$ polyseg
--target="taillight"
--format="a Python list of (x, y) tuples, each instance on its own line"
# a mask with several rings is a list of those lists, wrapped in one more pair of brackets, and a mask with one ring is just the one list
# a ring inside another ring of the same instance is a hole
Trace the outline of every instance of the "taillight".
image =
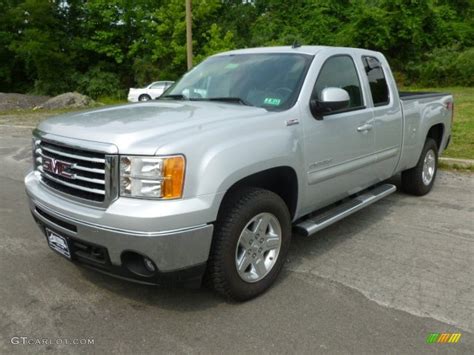
[(453, 124), (454, 120), (454, 102), (447, 102), (446, 105), (446, 109), (449, 111), (451, 111), (451, 124)]

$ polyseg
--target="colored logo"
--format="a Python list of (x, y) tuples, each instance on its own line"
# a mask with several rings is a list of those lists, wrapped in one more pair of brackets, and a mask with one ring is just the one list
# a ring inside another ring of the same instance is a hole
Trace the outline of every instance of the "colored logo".
[(43, 168), (44, 170), (49, 172), (69, 179), (73, 178), (73, 174), (70, 173), (69, 170), (71, 168), (72, 164), (64, 162), (51, 158), (43, 157)]
[(458, 343), (462, 335), (461, 333), (430, 333), (426, 339), (426, 343), (428, 344), (439, 343)]

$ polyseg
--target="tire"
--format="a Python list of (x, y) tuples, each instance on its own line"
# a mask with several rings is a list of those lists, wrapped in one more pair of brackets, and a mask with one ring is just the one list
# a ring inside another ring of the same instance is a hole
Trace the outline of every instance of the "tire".
[(138, 100), (141, 102), (143, 102), (151, 100), (151, 97), (147, 94), (143, 94), (139, 96)]
[[(205, 279), (208, 285), (225, 298), (236, 301), (243, 301), (251, 299), (265, 292), (274, 282), (279, 274), (286, 259), (291, 239), (291, 218), (285, 202), (276, 194), (268, 190), (253, 188), (245, 188), (236, 191), (226, 198), (221, 207), (216, 223), (213, 241)], [(238, 261), (242, 266), (239, 273), (237, 266)], [(256, 226), (266, 226), (259, 230)], [(280, 237), (279, 243), (277, 239), (278, 233)]]
[(413, 195), (420, 196), (427, 194), (432, 189), (436, 176), (438, 168), (438, 148), (436, 143), (432, 138), (427, 138), (418, 162), (414, 168), (402, 172), (402, 189), (406, 192)]

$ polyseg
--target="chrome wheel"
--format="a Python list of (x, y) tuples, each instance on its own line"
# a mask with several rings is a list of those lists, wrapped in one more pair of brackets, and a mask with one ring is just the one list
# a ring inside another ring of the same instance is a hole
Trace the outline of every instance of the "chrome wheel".
[(281, 246), (282, 238), (282, 230), (279, 221), (273, 214), (264, 212), (257, 215), (250, 220), (244, 228), (240, 235), (236, 248), (235, 255), (235, 265), (241, 279), (250, 283), (256, 282), (264, 278), (271, 270), (274, 266), (278, 258)]
[(423, 164), (422, 177), (423, 184), (427, 186), (431, 183), (435, 174), (436, 164), (436, 156), (433, 150), (430, 150), (426, 153)]

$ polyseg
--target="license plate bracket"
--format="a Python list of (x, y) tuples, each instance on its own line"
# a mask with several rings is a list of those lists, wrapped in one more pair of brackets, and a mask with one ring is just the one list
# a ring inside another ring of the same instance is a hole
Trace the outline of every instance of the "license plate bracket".
[(71, 260), (71, 255), (68, 240), (67, 238), (58, 234), (58, 233), (51, 230), (45, 227), (46, 235), (49, 247), (66, 258), (70, 260)]

